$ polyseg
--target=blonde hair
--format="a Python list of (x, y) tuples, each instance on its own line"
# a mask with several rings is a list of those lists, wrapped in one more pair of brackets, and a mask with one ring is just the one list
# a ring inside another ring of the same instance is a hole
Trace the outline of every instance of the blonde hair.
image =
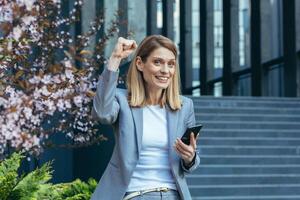
[(177, 60), (177, 49), (174, 43), (169, 39), (163, 36), (159, 35), (152, 35), (145, 38), (141, 43), (136, 51), (132, 61), (129, 68), (127, 75), (127, 81), (126, 81), (128, 92), (128, 101), (130, 106), (135, 107), (143, 107), (148, 105), (147, 93), (145, 85), (145, 81), (141, 71), (139, 71), (136, 65), (137, 57), (140, 57), (143, 63), (145, 63), (152, 52), (157, 49), (161, 47), (166, 48), (174, 53), (176, 61), (176, 66), (174, 75), (170, 84), (168, 88), (163, 89), (162, 95), (159, 102), (160, 106), (164, 106), (167, 104), (171, 108), (172, 112), (181, 108), (180, 93), (180, 79), (179, 68)]

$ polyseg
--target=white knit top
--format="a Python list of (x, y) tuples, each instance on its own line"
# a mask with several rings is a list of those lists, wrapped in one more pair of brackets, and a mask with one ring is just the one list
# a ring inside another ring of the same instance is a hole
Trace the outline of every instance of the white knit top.
[(128, 192), (154, 188), (159, 187), (167, 187), (176, 190), (176, 185), (170, 167), (168, 152), (169, 151), (167, 127), (166, 110), (165, 108), (162, 108), (158, 105), (146, 106), (148, 107), (143, 108), (143, 129), (142, 146), (139, 160), (135, 170), (133, 173), (130, 183), (127, 190)]

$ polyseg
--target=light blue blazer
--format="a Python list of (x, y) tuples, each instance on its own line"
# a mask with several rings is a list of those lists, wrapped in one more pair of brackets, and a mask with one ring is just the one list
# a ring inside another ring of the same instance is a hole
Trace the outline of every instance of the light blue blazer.
[[(139, 159), (141, 149), (143, 128), (143, 120), (143, 109), (130, 107), (127, 100), (127, 90), (116, 88), (119, 74), (120, 73), (111, 71), (105, 68), (99, 79), (96, 95), (94, 98), (92, 115), (98, 119), (100, 123), (113, 125), (115, 140), (115, 145), (111, 159), (90, 200), (120, 200), (124, 197), (132, 175)], [(181, 137), (187, 128), (193, 126), (195, 122), (193, 103), (191, 99), (181, 96), (182, 104), (182, 108), (177, 111), (172, 111), (167, 106), (167, 118), (169, 141), (169, 159), (172, 173), (174, 176), (178, 191), (183, 200), (190, 200), (191, 196), (186, 182), (185, 175), (196, 169), (199, 165), (201, 159), (196, 154), (195, 164), (187, 170), (183, 165), (183, 161), (177, 154), (173, 148), (176, 138)]]

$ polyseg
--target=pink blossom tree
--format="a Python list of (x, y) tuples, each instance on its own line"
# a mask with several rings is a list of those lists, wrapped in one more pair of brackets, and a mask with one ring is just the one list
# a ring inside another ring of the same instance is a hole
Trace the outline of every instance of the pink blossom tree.
[(93, 144), (105, 139), (99, 132), (99, 127), (91, 117), (92, 101), (101, 64), (105, 62), (103, 52), (106, 42), (118, 32), (117, 14), (110, 26), (96, 43), (94, 52), (89, 51), (85, 48), (90, 45), (91, 37), (97, 34), (104, 23), (104, 17), (98, 16), (91, 22), (89, 30), (81, 35), (74, 36), (68, 31), (63, 31), (73, 26), (78, 20), (78, 15), (83, 3), (81, 0), (76, 0), (73, 8), (69, 13), (68, 17), (62, 17), (60, 0), (0, 0), (0, 131), (0, 155), (7, 155), (7, 149), (39, 154), (45, 146), (52, 145), (49, 136), (56, 134), (63, 134), (71, 140), (71, 145), (76, 146)]

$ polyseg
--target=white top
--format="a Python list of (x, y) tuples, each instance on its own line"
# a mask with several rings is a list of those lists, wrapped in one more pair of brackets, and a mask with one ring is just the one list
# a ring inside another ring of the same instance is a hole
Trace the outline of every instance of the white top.
[(143, 108), (143, 129), (142, 146), (139, 160), (137, 165), (134, 171), (130, 182), (128, 187), (127, 192), (136, 191), (160, 187), (167, 187), (176, 190), (175, 180), (172, 174), (170, 167), (168, 151), (169, 151), (167, 125), (166, 112), (166, 108), (162, 108), (158, 105), (154, 105)]

